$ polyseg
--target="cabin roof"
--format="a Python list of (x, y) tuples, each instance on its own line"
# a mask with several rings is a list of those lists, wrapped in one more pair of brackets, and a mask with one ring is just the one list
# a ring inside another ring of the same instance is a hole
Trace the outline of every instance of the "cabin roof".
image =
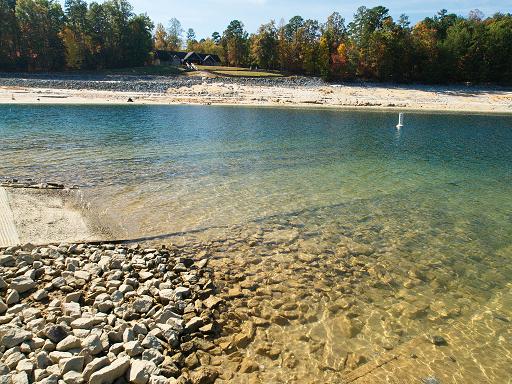
[(209, 58), (218, 63), (220, 59), (218, 55), (213, 54), (190, 52), (182, 52), (162, 50), (155, 50), (155, 59), (159, 59), (163, 61), (170, 61), (176, 58), (180, 59), (182, 61), (187, 60), (191, 60), (195, 59), (203, 62)]

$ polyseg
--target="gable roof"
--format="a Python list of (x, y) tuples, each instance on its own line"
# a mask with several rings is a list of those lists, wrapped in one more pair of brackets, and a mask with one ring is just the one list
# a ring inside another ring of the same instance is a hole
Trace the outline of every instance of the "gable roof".
[(202, 57), (198, 54), (194, 52), (188, 52), (184, 58), (183, 60), (197, 60), (201, 61), (203, 60)]
[(215, 54), (210, 54), (191, 52), (181, 52), (162, 50), (155, 50), (154, 58), (164, 61), (170, 61), (176, 58), (182, 61), (187, 60), (197, 60), (203, 62), (209, 58), (218, 63), (220, 62), (219, 56)]
[(186, 52), (179, 52), (163, 50), (155, 50), (155, 58), (166, 61), (170, 61), (176, 57), (181, 60), (184, 59), (187, 54)]
[(188, 52), (173, 52), (174, 55), (178, 57), (178, 58), (182, 60), (186, 57), (187, 53)]

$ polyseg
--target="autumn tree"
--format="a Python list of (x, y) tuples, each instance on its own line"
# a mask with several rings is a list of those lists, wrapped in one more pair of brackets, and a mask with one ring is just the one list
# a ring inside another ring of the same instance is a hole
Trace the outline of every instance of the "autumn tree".
[(248, 57), (248, 34), (245, 30), (242, 22), (238, 20), (233, 20), (223, 33), (222, 42), (225, 52), (225, 61), (228, 65), (235, 66), (246, 64)]
[(186, 39), (187, 51), (194, 51), (197, 44), (196, 35), (194, 29), (190, 28), (187, 31), (186, 35)]
[(65, 51), (64, 46), (60, 37), (60, 32), (64, 25), (64, 14), (60, 4), (51, 0), (18, 0), (16, 4), (15, 13), (19, 29), (20, 44), (19, 49), (20, 53), (24, 59), (26, 69), (33, 70), (54, 70), (63, 69), (65, 62)]
[(162, 23), (158, 23), (155, 30), (153, 41), (154, 46), (156, 50), (166, 50), (168, 47), (168, 37), (167, 32), (163, 24)]
[(169, 26), (167, 32), (168, 39), (167, 46), (169, 50), (176, 51), (180, 50), (183, 44), (182, 36), (184, 31), (181, 24), (179, 20), (173, 17), (169, 22)]
[(277, 67), (278, 63), (278, 32), (274, 21), (260, 26), (257, 33), (253, 36), (251, 46), (251, 55), (255, 64), (262, 68), (266, 68), (273, 69)]

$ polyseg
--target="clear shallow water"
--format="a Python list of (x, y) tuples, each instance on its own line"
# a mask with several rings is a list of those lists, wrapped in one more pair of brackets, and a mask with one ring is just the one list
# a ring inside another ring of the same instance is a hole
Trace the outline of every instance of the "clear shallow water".
[[(293, 376), (319, 378), (320, 382), (336, 381), (336, 375), (373, 360), (378, 354), (403, 346), (423, 333), (470, 321), (490, 303), (510, 294), (512, 267), (512, 116), (492, 116), (448, 114), (406, 114), (404, 129), (396, 130), (397, 113), (189, 106), (160, 107), (156, 106), (0, 106), (0, 176), (29, 177), (81, 185), (88, 200), (100, 211), (120, 224), (123, 238), (180, 234), (184, 240), (201, 235), (194, 230), (220, 229), (212, 232), (219, 242), (210, 251), (248, 281), (236, 288), (276, 281), (281, 288), (259, 295), (267, 300), (249, 305), (252, 318), (271, 319), (283, 315), (279, 301), (295, 301), (301, 304), (284, 312), (294, 312), (288, 327), (273, 326), (257, 334), (248, 355), (267, 368), (259, 374), (265, 381), (293, 381)], [(457, 371), (474, 373), (471, 364), (489, 368), (495, 361), (463, 360), (474, 355), (471, 345), (461, 344), (452, 353), (461, 351)], [(266, 342), (279, 347), (282, 353), (278, 364), (257, 352)], [(492, 383), (511, 376), (510, 370), (494, 367), (483, 375)], [(337, 329), (346, 317), (356, 324), (354, 333)], [(508, 344), (490, 349), (502, 356), (512, 356)], [(489, 310), (509, 314), (510, 305), (497, 304)], [(431, 367), (423, 375), (442, 373)], [(480, 335), (481, 343), (490, 343), (486, 335)], [(301, 345), (308, 334), (308, 349)], [(243, 298), (239, 305), (251, 303)]]
[[(400, 131), (394, 129), (396, 114), (375, 112), (340, 112), (305, 110), (181, 106), (175, 107), (143, 106), (138, 107), (20, 106), (0, 106), (2, 117), (0, 124), (2, 155), (0, 175), (52, 179), (79, 185), (100, 205), (104, 199), (110, 212), (117, 215), (128, 206), (137, 220), (125, 224), (127, 235), (153, 235), (219, 225), (237, 224), (279, 214), (396, 194), (397, 206), (417, 200), (427, 189), (431, 192), (421, 201), (434, 207), (453, 198), (453, 214), (463, 214), (467, 211), (483, 211), (475, 205), (496, 209), (486, 214), (507, 215), (511, 202), (508, 198), (512, 177), (512, 117), (408, 114), (406, 127)], [(152, 218), (146, 221), (150, 209)]]

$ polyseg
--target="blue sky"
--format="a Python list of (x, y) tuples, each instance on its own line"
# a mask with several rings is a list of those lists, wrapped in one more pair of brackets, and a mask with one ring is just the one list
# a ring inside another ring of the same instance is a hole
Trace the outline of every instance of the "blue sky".
[(167, 26), (167, 21), (173, 17), (179, 18), (185, 30), (193, 27), (198, 38), (209, 36), (215, 31), (222, 32), (231, 20), (238, 19), (242, 21), (249, 32), (255, 32), (259, 25), (273, 19), (277, 22), (283, 17), (286, 21), (295, 15), (300, 15), (305, 18), (311, 18), (323, 21), (334, 11), (338, 11), (347, 20), (351, 20), (356, 9), (362, 4), (368, 7), (383, 5), (389, 8), (392, 16), (397, 17), (403, 13), (407, 14), (413, 23), (433, 14), (444, 7), (451, 12), (466, 16), (471, 9), (479, 8), (487, 17), (498, 11), (505, 12), (512, 12), (512, 0), (459, 0), (455, 1), (437, 0), (413, 0), (401, 1), (395, 0), (381, 1), (363, 0), (359, 1), (339, 0), (130, 0), (136, 13), (146, 12), (155, 23), (160, 22)]

